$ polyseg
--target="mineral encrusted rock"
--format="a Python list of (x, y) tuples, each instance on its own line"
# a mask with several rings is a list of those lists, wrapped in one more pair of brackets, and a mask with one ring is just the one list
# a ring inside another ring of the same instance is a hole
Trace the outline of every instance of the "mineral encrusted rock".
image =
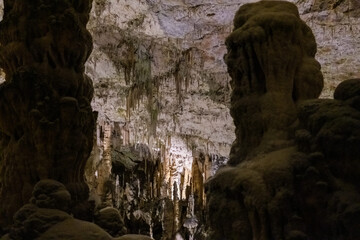
[(299, 18), (295, 5), (285, 2), (260, 2), (241, 6), (234, 20), (235, 29), (227, 40), (228, 53), (226, 59), (234, 90), (231, 101), (231, 111), (236, 127), (237, 140), (233, 146), (229, 165), (221, 169), (207, 184), (208, 211), (208, 220), (212, 231), (210, 239), (254, 239), (285, 239), (289, 240), (302, 239), (342, 239), (351, 240), (360, 238), (359, 225), (359, 174), (360, 170), (358, 161), (360, 154), (358, 147), (360, 143), (359, 78), (342, 82), (335, 91), (335, 99), (317, 99), (322, 87), (322, 79), (319, 65), (313, 57), (316, 51), (316, 45), (311, 31)]
[(6, 80), (0, 87), (0, 226), (5, 226), (10, 223), (13, 215), (20, 207), (29, 200), (34, 184), (41, 179), (49, 178), (58, 180), (65, 184), (70, 191), (74, 202), (68, 207), (73, 208), (74, 214), (79, 213), (81, 206), (75, 204), (88, 199), (88, 188), (84, 181), (84, 166), (92, 148), (94, 124), (94, 117), (90, 104), (93, 94), (93, 87), (90, 78), (84, 74), (84, 64), (92, 50), (92, 38), (86, 28), (92, 1), (88, 0), (73, 1), (67, 0), (55, 1), (37, 1), (5, 0), (3, 20), (0, 24), (0, 65), (6, 75)]

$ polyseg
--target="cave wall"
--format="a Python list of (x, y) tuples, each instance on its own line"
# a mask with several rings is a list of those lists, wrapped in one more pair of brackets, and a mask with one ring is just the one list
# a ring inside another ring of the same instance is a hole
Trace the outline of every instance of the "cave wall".
[[(94, 79), (95, 95), (92, 105), (99, 113), (100, 122), (120, 124), (128, 133), (127, 140), (129, 144), (144, 143), (148, 145), (151, 151), (166, 143), (169, 136), (175, 139), (183, 139), (178, 143), (208, 154), (228, 157), (231, 145), (235, 138), (235, 128), (229, 112), (231, 87), (223, 57), (226, 52), (224, 41), (226, 36), (232, 31), (232, 20), (237, 9), (248, 1), (224, 1), (220, 4), (214, 1), (201, 2), (197, 1), (100, 1), (94, 1), (89, 27), (94, 37), (94, 50), (86, 66), (86, 71)], [(356, 1), (329, 1), (325, 2), (295, 1), (299, 9), (300, 16), (313, 30), (318, 46), (316, 58), (322, 66), (322, 71), (324, 78), (324, 87), (321, 97), (331, 97), (336, 85), (347, 78), (358, 76), (359, 59), (356, 53), (360, 48), (355, 36), (359, 33), (359, 7)]]
[[(225, 52), (224, 38), (232, 31), (232, 19), (237, 9), (248, 1), (224, 1), (220, 4), (215, 1), (200, 2), (196, 1), (119, 1), (94, 1), (94, 9), (89, 28), (94, 36), (94, 51), (87, 65), (87, 71), (95, 80), (96, 95), (92, 106), (111, 121), (128, 121), (132, 141), (150, 142), (165, 141), (168, 134), (189, 137), (196, 147), (205, 149), (208, 144), (210, 152), (227, 156), (234, 137), (234, 127), (228, 111), (230, 96), (229, 79), (223, 59)], [(327, 1), (323, 2), (296, 1), (302, 19), (312, 28), (319, 47), (316, 58), (322, 66), (325, 85), (322, 96), (330, 97), (336, 85), (347, 78), (358, 76), (359, 59), (356, 54), (360, 48), (355, 36), (360, 32), (358, 2), (350, 1)], [(129, 118), (125, 118), (129, 108), (134, 108)], [(136, 103), (135, 96), (142, 96), (140, 103)], [(152, 141), (150, 137), (155, 131), (156, 135)], [(146, 82), (151, 79), (151, 84)]]
[[(99, 112), (100, 118), (111, 121), (128, 122), (132, 142), (164, 142), (168, 134), (190, 138), (198, 148), (206, 149), (208, 145), (211, 152), (227, 156), (232, 142), (235, 138), (233, 124), (228, 111), (230, 95), (229, 79), (222, 57), (225, 53), (224, 38), (232, 29), (232, 19), (238, 7), (247, 2), (224, 1), (221, 5), (215, 2), (181, 1), (119, 1), (100, 1), (93, 1), (93, 8), (88, 26), (94, 37), (94, 50), (86, 66), (86, 71), (95, 81), (95, 97), (91, 105)], [(357, 1), (312, 1), (296, 1), (302, 19), (313, 29), (318, 45), (317, 59), (321, 64), (326, 85), (321, 96), (329, 97), (338, 83), (348, 78), (358, 76), (356, 70), (360, 64), (357, 55), (359, 44), (355, 37), (359, 32), (359, 7)], [(135, 105), (137, 95), (142, 96), (142, 100)], [(130, 118), (126, 116), (130, 108), (134, 108)], [(146, 79), (151, 79), (152, 83), (143, 84)], [(135, 67), (140, 73), (134, 74)], [(154, 132), (158, 136), (151, 139)], [(0, 1), (1, 9), (4, 1)]]
[[(177, 143), (174, 147), (180, 149), (178, 159), (186, 158), (191, 166), (197, 152), (220, 159), (228, 158), (232, 142), (235, 140), (235, 128), (229, 111), (231, 87), (223, 57), (226, 52), (225, 38), (233, 30), (232, 21), (236, 10), (247, 1), (224, 1), (220, 4), (213, 1), (200, 2), (196, 1), (94, 1), (92, 15), (90, 19), (89, 28), (94, 37), (94, 50), (86, 66), (86, 71), (94, 79), (95, 97), (92, 103), (93, 108), (99, 112), (99, 129), (108, 124), (121, 127), (123, 134), (116, 142), (131, 145), (143, 143), (148, 145), (153, 156), (160, 151), (164, 159), (170, 159), (170, 151), (165, 151), (169, 146), (168, 142)], [(357, 77), (358, 71), (350, 71), (360, 65), (356, 50), (360, 48), (358, 42), (353, 36), (359, 32), (358, 7), (354, 1), (321, 4), (317, 2), (313, 4), (308, 1), (297, 1), (301, 18), (312, 28), (318, 44), (317, 60), (322, 64), (325, 86), (321, 96), (329, 97), (338, 83), (352, 75)], [(94, 176), (97, 166), (101, 165), (101, 155), (104, 147), (102, 141), (97, 141), (97, 156), (93, 155), (92, 169), (88, 174)], [(176, 161), (179, 166), (177, 172), (179, 177), (183, 167), (181, 161)], [(218, 168), (215, 163), (214, 169)]]
[[(128, 48), (141, 48), (151, 63), (151, 79), (161, 78), (166, 80), (152, 84), (154, 90), (159, 85), (162, 98), (152, 99), (161, 103), (161, 114), (157, 114), (163, 124), (157, 129), (158, 135), (164, 135), (168, 132), (180, 135), (190, 135), (195, 141), (196, 137), (206, 139), (210, 137), (210, 141), (221, 154), (226, 156), (234, 137), (233, 132), (234, 128), (226, 106), (229, 106), (229, 79), (222, 57), (225, 53), (224, 38), (232, 29), (232, 20), (237, 8), (248, 1), (225, 1), (220, 4), (210, 1), (205, 2), (191, 1), (119, 1), (100, 1), (94, 1), (89, 26), (90, 31), (94, 36), (94, 50), (86, 66), (87, 73), (95, 80), (95, 97), (92, 104), (102, 117), (111, 121), (125, 121), (127, 108), (126, 100), (129, 88), (135, 84), (125, 84), (125, 72), (127, 61), (133, 54), (127, 54)], [(359, 32), (359, 6), (356, 0), (334, 1), (311, 1), (301, 0), (296, 2), (301, 17), (313, 30), (318, 46), (317, 60), (322, 64), (325, 86), (322, 96), (331, 97), (336, 85), (347, 78), (358, 77), (356, 70), (360, 64), (356, 53), (359, 52), (359, 44), (355, 37)], [(147, 132), (147, 126), (152, 123), (157, 112), (155, 107), (149, 112), (147, 108), (149, 104), (142, 103), (142, 107), (135, 109), (131, 123), (134, 139), (148, 134), (143, 132), (135, 134), (140, 128)], [(192, 90), (184, 91), (186, 81), (182, 82), (183, 98), (182, 104), (184, 113), (178, 110), (176, 92), (180, 91), (179, 83), (174, 80), (174, 74), (177, 64), (182, 75), (191, 75), (188, 79), (194, 86)], [(191, 51), (195, 62), (187, 66), (184, 59)], [(145, 91), (139, 89), (140, 95), (144, 96), (143, 102), (147, 102)], [(217, 129), (226, 129), (226, 136), (220, 133), (216, 134)], [(214, 115), (219, 122), (208, 123)], [(0, 8), (3, 9), (3, 1), (0, 1)], [(203, 129), (203, 125), (211, 127)], [(133, 42), (129, 46), (126, 42)]]

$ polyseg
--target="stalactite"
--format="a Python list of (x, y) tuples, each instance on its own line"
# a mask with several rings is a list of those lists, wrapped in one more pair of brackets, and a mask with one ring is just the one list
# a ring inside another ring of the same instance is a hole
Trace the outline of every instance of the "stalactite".
[(195, 197), (196, 195), (196, 205), (200, 207), (201, 209), (203, 206), (203, 202), (204, 196), (203, 198), (204, 190), (204, 180), (199, 165), (199, 160), (195, 158), (192, 165), (192, 170), (193, 188), (193, 193)]
[(147, 124), (149, 131), (148, 138), (156, 135), (156, 131), (158, 115), (160, 110), (158, 100), (153, 97), (159, 94), (159, 79), (152, 76), (151, 65), (151, 60), (149, 56), (149, 52), (142, 46), (138, 46), (135, 50), (133, 43), (131, 43), (133, 47), (131, 49), (131, 53), (129, 56), (130, 60), (126, 60), (133, 64), (126, 64), (126, 70), (131, 67), (133, 72), (129, 78), (130, 74), (126, 74), (125, 78), (127, 83), (131, 84), (128, 90), (126, 105), (127, 118), (130, 120), (131, 112), (134, 108), (138, 108), (144, 96), (146, 97), (146, 107), (149, 114), (149, 121)]
[[(209, 158), (209, 154), (205, 154), (205, 159), (203, 171), (203, 183), (204, 183), (212, 176), (211, 172), (211, 168), (212, 166)], [(203, 187), (203, 203), (205, 207), (206, 205), (206, 197), (205, 190)]]
[(176, 95), (177, 93), (179, 103), (181, 103), (183, 87), (184, 86), (186, 93), (189, 86), (189, 83), (191, 79), (190, 72), (193, 62), (193, 52), (192, 54), (193, 49), (190, 48), (180, 53), (178, 59), (176, 59), (176, 61), (175, 68), (171, 71), (173, 71), (173, 78), (175, 83), (176, 91)]
[(126, 57), (124, 62), (122, 62), (123, 67), (124, 69), (125, 77), (125, 81), (128, 86), (132, 81), (134, 78), (135, 72), (134, 74), (135, 69), (136, 57), (135, 53), (136, 51), (135, 47), (133, 43), (129, 42), (130, 43), (126, 44), (126, 48), (127, 48), (125, 53)]
[[(97, 135), (98, 141), (101, 145), (97, 148), (104, 150), (101, 156), (101, 164), (97, 166), (100, 176), (104, 174), (99, 171), (107, 157), (109, 141), (112, 145), (111, 168), (107, 168), (106, 172), (107, 176), (112, 172), (113, 178), (109, 177), (110, 183), (109, 189), (113, 188), (113, 193), (108, 191), (103, 200), (98, 206), (111, 205), (118, 207), (129, 230), (133, 233), (141, 233), (149, 235), (159, 236), (159, 225), (162, 217), (166, 223), (162, 223), (161, 230), (164, 238), (170, 239), (176, 233), (180, 233), (184, 236), (188, 234), (193, 234), (203, 228), (204, 217), (203, 212), (206, 201), (203, 184), (212, 174), (212, 164), (221, 164), (220, 157), (209, 155), (202, 152), (191, 151), (193, 144), (187, 136), (180, 138), (169, 135), (164, 143), (160, 141), (154, 143), (150, 141), (146, 144), (134, 143), (126, 139), (128, 132), (127, 124), (121, 123), (102, 121), (98, 127)], [(184, 210), (191, 200), (193, 198), (195, 211), (193, 217), (187, 218)], [(156, 146), (156, 150), (150, 150), (150, 146)], [(104, 181), (102, 177), (98, 177), (96, 181)], [(164, 205), (159, 209), (160, 199)], [(190, 226), (189, 230), (183, 225), (186, 221), (186, 226)], [(178, 165), (181, 161), (183, 166)], [(108, 198), (112, 196), (112, 201)]]
[(120, 188), (119, 175), (116, 175), (115, 186), (115, 207), (118, 208), (120, 207), (121, 196), (120, 195)]

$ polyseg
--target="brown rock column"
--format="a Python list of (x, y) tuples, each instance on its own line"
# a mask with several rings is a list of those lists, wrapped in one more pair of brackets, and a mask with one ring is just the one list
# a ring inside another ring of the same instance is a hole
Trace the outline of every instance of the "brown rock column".
[(91, 7), (92, 0), (33, 0), (29, 1), (17, 0), (4, 0), (4, 18), (0, 25), (0, 65), (6, 74), (6, 82), (0, 86), (0, 226), (5, 226), (11, 223), (12, 215), (22, 205), (29, 200), (34, 184), (41, 179), (49, 178), (57, 180), (65, 184), (73, 195), (72, 199), (79, 202), (87, 198), (88, 190), (84, 180), (84, 167), (92, 147), (94, 124), (94, 118), (90, 104), (93, 94), (92, 80), (84, 74), (84, 64), (92, 50), (92, 39), (86, 27)]
[(309, 164), (306, 153), (299, 152), (294, 137), (299, 124), (297, 105), (304, 100), (318, 97), (322, 89), (323, 81), (319, 63), (315, 60), (316, 44), (312, 31), (300, 18), (296, 5), (282, 1), (262, 1), (243, 5), (236, 14), (234, 21), (234, 30), (226, 40), (228, 52), (225, 58), (232, 81), (231, 113), (236, 127), (236, 140), (232, 147), (229, 165), (220, 169), (206, 184), (208, 222), (212, 230), (210, 239), (243, 239), (263, 240), (276, 239), (319, 239), (315, 238), (307, 238), (307, 233), (304, 227), (305, 217), (299, 203), (303, 191), (298, 190), (299, 173), (304, 174)]
[(225, 58), (232, 81), (231, 113), (236, 127), (236, 139), (231, 151), (230, 164), (236, 164), (245, 159), (253, 156), (254, 152), (263, 151), (265, 146), (275, 138), (278, 142), (282, 139), (286, 139), (289, 127), (298, 119), (295, 104), (300, 100), (318, 97), (322, 89), (323, 79), (320, 69), (320, 65), (314, 58), (316, 51), (316, 43), (310, 28), (301, 20), (296, 5), (286, 2), (270, 1), (251, 4), (246, 4), (239, 9), (234, 20), (234, 30), (226, 40), (228, 52)]

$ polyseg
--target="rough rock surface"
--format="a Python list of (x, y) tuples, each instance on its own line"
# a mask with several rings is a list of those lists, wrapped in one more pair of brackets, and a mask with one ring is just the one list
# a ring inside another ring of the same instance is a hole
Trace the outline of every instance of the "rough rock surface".
[[(195, 64), (186, 67), (192, 72), (191, 81), (200, 85), (184, 95), (188, 100), (182, 102), (184, 112), (178, 111), (177, 102), (173, 100), (176, 86), (169, 76), (166, 80), (167, 84), (160, 84), (168, 90), (160, 90), (166, 98), (158, 99), (162, 106), (160, 117), (163, 121), (156, 127), (161, 136), (168, 132), (178, 135), (189, 135), (196, 143), (198, 138), (210, 140), (210, 145), (214, 144), (212, 152), (217, 152), (226, 157), (234, 137), (232, 120), (229, 116), (226, 106), (229, 100), (229, 80), (222, 57), (225, 52), (224, 40), (226, 35), (230, 33), (233, 16), (240, 6), (253, 0), (231, 1), (182, 1), (178, 0), (166, 1), (161, 0), (149, 1), (111, 1), (96, 0), (93, 4), (92, 16), (89, 23), (90, 30), (94, 37), (94, 50), (87, 67), (87, 72), (95, 81), (95, 96), (93, 106), (103, 118), (112, 121), (125, 122), (126, 102), (127, 92), (123, 90), (125, 75), (129, 74), (130, 66), (126, 68), (127, 49), (117, 51), (119, 43), (126, 48), (123, 43), (127, 39), (135, 42), (136, 46), (140, 45), (146, 48), (146, 52), (151, 60), (152, 68), (152, 76), (165, 76), (173, 71), (177, 63), (182, 61), (183, 52), (191, 48), (199, 50), (196, 56), (204, 64), (200, 68)], [(357, 0), (327, 1), (292, 0), (299, 8), (301, 18), (312, 28), (319, 46), (317, 60), (321, 63), (325, 81), (325, 86), (322, 96), (330, 97), (337, 84), (345, 79), (357, 77), (360, 64), (358, 56), (360, 49), (359, 42), (356, 38), (360, 31), (359, 10), (359, 4)], [(133, 135), (140, 135), (133, 142), (140, 140), (146, 142), (146, 137), (151, 118), (145, 106), (132, 115), (142, 119), (132, 119), (130, 127)], [(165, 62), (158, 58), (175, 54), (180, 61)], [(202, 68), (209, 72), (210, 76), (202, 76)], [(148, 42), (156, 43), (156, 47), (150, 47)], [(202, 140), (197, 146), (203, 146)], [(0, 9), (4, 2), (0, 1)], [(219, 129), (219, 134), (213, 134)], [(219, 120), (214, 122), (214, 117)]]
[[(358, 161), (360, 154), (358, 147), (360, 143), (359, 79), (348, 80), (341, 83), (335, 91), (335, 99), (321, 99), (305, 100), (317, 97), (321, 89), (321, 77), (318, 64), (313, 59), (316, 49), (310, 29), (300, 20), (295, 5), (284, 2), (262, 2), (242, 6), (235, 16), (233, 33), (227, 39), (228, 53), (226, 58), (234, 89), (231, 100), (231, 111), (236, 127), (237, 140), (233, 146), (230, 165), (221, 169), (207, 184), (208, 208), (208, 218), (212, 231), (210, 239), (254, 239), (332, 239), (359, 239), (359, 233), (359, 174), (360, 170)], [(307, 67), (292, 68), (301, 72), (282, 75), (287, 70), (291, 70), (280, 59), (287, 59), (289, 64), (294, 64), (293, 57), (299, 53), (299, 48), (304, 51), (301, 55), (306, 57), (295, 62)], [(263, 58), (270, 54), (275, 61), (267, 61)], [(255, 111), (251, 116), (243, 108)], [(275, 100), (264, 102), (269, 96)], [(267, 42), (266, 47), (257, 50)], [(257, 127), (250, 127), (255, 121)], [(273, 82), (275, 74), (277, 82)]]
[[(204, 183), (211, 175), (211, 166), (209, 157), (200, 153), (193, 159), (193, 164), (184, 169), (176, 169), (174, 157), (182, 157), (174, 154), (172, 158), (163, 157), (163, 161), (159, 160), (161, 156), (152, 156), (148, 147), (144, 144), (139, 144), (134, 147), (120, 148), (114, 147), (111, 154), (111, 173), (106, 181), (99, 175), (93, 178), (89, 177), (91, 186), (94, 186), (93, 190), (99, 191), (98, 185), (103, 183), (102, 192), (99, 198), (96, 197), (96, 192), (91, 192), (91, 198), (95, 201), (98, 211), (95, 215), (95, 223), (106, 229), (111, 229), (108, 232), (118, 231), (122, 229), (114, 226), (122, 221), (128, 233), (137, 233), (147, 235), (157, 239), (173, 239), (176, 234), (184, 237), (189, 234), (189, 224), (187, 224), (190, 220), (197, 221), (197, 225), (192, 231), (197, 233), (196, 239), (204, 239), (202, 235), (205, 219), (203, 211), (205, 204)], [(112, 219), (117, 216), (115, 208), (119, 209), (120, 214), (120, 218), (116, 224)], [(102, 212), (105, 214), (103, 219), (98, 219)], [(107, 213), (111, 213), (112, 217)]]
[(225, 57), (229, 73), (232, 78), (231, 84), (233, 90), (231, 98), (231, 112), (236, 128), (236, 139), (232, 147), (230, 159), (230, 164), (235, 165), (242, 159), (254, 157), (253, 151), (257, 153), (271, 150), (270, 145), (285, 144), (280, 141), (286, 141), (288, 136), (288, 129), (294, 124), (297, 119), (296, 105), (299, 101), (319, 96), (323, 86), (323, 79), (320, 69), (320, 64), (314, 59), (316, 52), (316, 42), (311, 30), (299, 17), (298, 11), (295, 5), (286, 2), (282, 4), (271, 2), (245, 5), (238, 10), (234, 19), (234, 29), (226, 41), (228, 52)]
[[(158, 205), (157, 197), (152, 196), (148, 187), (166, 189), (161, 193), (172, 198), (174, 182), (177, 182), (177, 189), (187, 189), (180, 183), (184, 178), (190, 188), (192, 176), (200, 167), (202, 176), (206, 175), (205, 165), (211, 168), (211, 175), (228, 158), (231, 145), (234, 139), (234, 125), (228, 111), (231, 87), (223, 57), (226, 51), (225, 38), (233, 30), (232, 21), (236, 10), (243, 4), (254, 1), (235, 1), (231, 0), (219, 1), (182, 1), (178, 0), (130, 1), (94, 1), (92, 15), (88, 26), (94, 37), (94, 50), (86, 66), (86, 72), (94, 78), (95, 96), (91, 106), (99, 112), (96, 142), (94, 150), (88, 166), (87, 176), (98, 195), (108, 203), (112, 196), (125, 196), (122, 206), (133, 220), (134, 213), (138, 216), (136, 203), (153, 201), (154, 206)], [(338, 83), (353, 74), (357, 77), (358, 71), (349, 71), (360, 67), (358, 55), (359, 43), (354, 37), (360, 31), (357, 1), (344, 1), (322, 3), (318, 1), (293, 1), (299, 8), (301, 18), (314, 29), (314, 34), (319, 44), (316, 57), (321, 64), (325, 81), (325, 87), (322, 96), (329, 97)], [(136, 151), (129, 153), (128, 149), (133, 149), (147, 144), (152, 156), (148, 160), (161, 177), (154, 179), (149, 170), (144, 179), (142, 176), (145, 166), (140, 157), (133, 157), (136, 172), (132, 176), (130, 171), (126, 171), (124, 175), (115, 169), (113, 164), (121, 153), (137, 156)], [(159, 217), (149, 211), (155, 207), (146, 207), (142, 203), (142, 213), (137, 223), (144, 233), (149, 229), (145, 216), (151, 215), (155, 230)], [(207, 164), (197, 159), (199, 155), (207, 156), (209, 160)], [(162, 226), (164, 232), (173, 232), (172, 223), (170, 227)], [(130, 189), (133, 194), (131, 199), (122, 193)], [(197, 189), (209, 175), (198, 181)], [(175, 222), (174, 216), (165, 216), (167, 220)], [(146, 191), (148, 195), (137, 194), (139, 190)], [(292, 111), (292, 119), (296, 119), (296, 111)], [(171, 204), (166, 204), (165, 209), (171, 209)], [(285, 142), (278, 142), (274, 145), (281, 145)], [(111, 181), (110, 187), (104, 187)], [(119, 202), (117, 197), (111, 199)], [(276, 99), (286, 99), (283, 96)]]
[[(226, 49), (224, 42), (226, 37), (232, 30), (232, 20), (237, 9), (242, 5), (253, 0), (236, 1), (232, 0), (218, 1), (188, 1), (174, 0), (132, 1), (98, 0), (93, 2), (93, 10), (88, 27), (94, 37), (94, 50), (86, 66), (86, 72), (94, 78), (95, 96), (92, 105), (99, 113), (97, 141), (89, 167), (88, 177), (98, 175), (98, 191), (110, 176), (111, 166), (109, 159), (105, 157), (106, 141), (101, 140), (110, 127), (113, 150), (138, 144), (147, 144), (153, 156), (159, 155), (169, 159), (175, 155), (180, 160), (174, 161), (177, 179), (181, 178), (184, 167), (189, 168), (199, 152), (209, 156), (214, 169), (218, 168), (217, 159), (228, 158), (231, 145), (235, 138), (233, 121), (228, 110), (230, 99), (230, 82), (223, 59)], [(360, 31), (359, 18), (359, 5), (355, 0), (333, 1), (323, 1), (291, 0), (299, 6), (300, 17), (312, 28), (318, 44), (318, 51), (316, 58), (322, 66), (325, 86), (321, 97), (330, 97), (336, 85), (347, 78), (358, 76), (360, 45), (356, 38)]]
[(108, 207), (102, 209), (94, 215), (94, 222), (99, 226), (106, 230), (111, 236), (116, 237), (123, 235), (126, 233), (126, 228), (124, 228), (124, 224), (123, 220), (120, 215), (120, 213), (116, 208), (112, 208)]
[[(93, 14), (90, 20), (89, 28), (94, 37), (94, 50), (87, 65), (87, 71), (95, 81), (95, 97), (92, 106), (100, 113), (100, 117), (111, 122), (126, 123), (130, 134), (130, 142), (135, 143), (139, 142), (149, 144), (150, 148), (157, 142), (165, 143), (168, 135), (179, 137), (185, 142), (192, 142), (194, 147), (223, 156), (227, 156), (234, 137), (234, 127), (228, 111), (230, 87), (225, 65), (222, 58), (226, 51), (224, 43), (225, 37), (232, 31), (232, 19), (238, 7), (252, 0), (235, 1), (231, 0), (221, 1), (182, 1), (178, 0), (166, 1), (162, 0), (146, 1), (105, 1), (94, 1)], [(329, 98), (338, 83), (349, 78), (359, 77), (357, 70), (360, 66), (358, 55), (360, 47), (356, 37), (360, 31), (358, 2), (354, 0), (336, 1), (324, 1), (292, 0), (299, 8), (301, 18), (312, 28), (319, 46), (316, 58), (322, 66), (325, 82), (325, 86), (322, 96)], [(138, 108), (135, 99), (126, 99), (134, 95), (142, 98)], [(125, 117), (130, 106), (135, 106), (129, 118)], [(144, 80), (152, 82), (139, 87)], [(151, 136), (155, 131), (157, 136), (152, 140)]]
[[(89, 25), (90, 31), (94, 36), (94, 50), (86, 67), (86, 73), (95, 80), (95, 97), (91, 105), (99, 112), (98, 134), (91, 162), (89, 162), (87, 175), (97, 179), (94, 184), (102, 196), (104, 192), (103, 184), (112, 179), (112, 152), (120, 149), (111, 147), (121, 145), (120, 151), (139, 144), (147, 144), (155, 160), (159, 154), (166, 164), (161, 172), (166, 174), (165, 188), (169, 197), (173, 195), (174, 181), (179, 189), (182, 176), (189, 176), (203, 166), (210, 166), (213, 173), (227, 156), (234, 138), (234, 127), (228, 109), (231, 89), (223, 57), (226, 50), (223, 39), (232, 31), (232, 19), (237, 9), (250, 0), (239, 1), (229, 0), (222, 1), (214, 0), (205, 1), (201, 0), (146, 0), (132, 1), (94, 0)], [(358, 77), (359, 61), (359, 42), (356, 37), (359, 33), (359, 4), (357, 0), (329, 1), (291, 0), (299, 6), (300, 16), (313, 30), (319, 44), (317, 58), (321, 64), (325, 82), (324, 96), (329, 97), (337, 84), (348, 78)], [(206, 155), (212, 164), (204, 164), (196, 158), (200, 155)], [(110, 132), (109, 141), (102, 141), (105, 127)], [(196, 175), (198, 180), (201, 174), (205, 175), (208, 170), (203, 168)], [(28, 197), (31, 185), (22, 191)], [(137, 185), (137, 181), (132, 181), (131, 185)], [(356, 106), (355, 99), (351, 106)], [(1, 9), (4, 1), (0, 1)], [(116, 184), (116, 176), (112, 180)], [(202, 185), (200, 180), (197, 188)], [(280, 146), (285, 143), (275, 143)]]
[(76, 219), (64, 211), (64, 206), (69, 206), (71, 202), (70, 195), (64, 185), (54, 180), (45, 179), (40, 181), (35, 185), (32, 198), (29, 204), (24, 205), (14, 216), (14, 224), (11, 229), (9, 234), (0, 238), (6, 240), (21, 240), (26, 239), (51, 240), (49, 239), (58, 240), (66, 239), (81, 240), (130, 240), (132, 239), (147, 240), (152, 238), (139, 235), (125, 235), (118, 238), (114, 238), (112, 237), (100, 227), (92, 223)]
[[(86, 27), (91, 7), (91, 1), (57, 1), (57, 3), (40, 1), (10, 1), (4, 1), (4, 15), (0, 27), (0, 65), (6, 75), (6, 80), (0, 87), (0, 225), (8, 225), (15, 211), (29, 200), (34, 184), (41, 179), (48, 178), (56, 179), (65, 184), (72, 193), (75, 201), (81, 202), (88, 199), (88, 189), (84, 179), (84, 169), (92, 147), (93, 132), (95, 123), (93, 114), (90, 104), (93, 94), (93, 87), (90, 79), (84, 72), (84, 64), (92, 50), (92, 39)], [(76, 207), (74, 202), (71, 207)]]
[[(224, 11), (236, 11), (233, 5), (223, 5), (207, 10), (210, 15), (218, 11), (222, 12), (221, 16), (226, 16), (225, 24), (215, 17), (213, 24), (206, 29), (207, 21), (200, 22), (202, 17), (197, 13), (206, 10), (207, 6), (192, 9), (188, 9), (188, 5), (175, 2), (162, 3), (158, 2), (138, 1), (119, 2), (115, 1), (96, 1), (93, 7), (93, 15), (90, 20), (89, 28), (94, 37), (94, 52), (91, 56), (86, 67), (88, 73), (97, 79), (95, 83), (96, 95), (92, 105), (99, 113), (99, 119), (118, 125), (128, 131), (129, 137), (124, 140), (125, 144), (147, 143), (152, 151), (166, 144), (169, 137), (178, 142), (179, 154), (186, 158), (187, 153), (193, 149), (222, 156), (227, 156), (234, 138), (233, 133), (234, 129), (230, 116), (228, 108), (229, 91), (228, 76), (222, 59), (224, 51), (224, 44), (220, 39), (224, 39), (229, 27), (227, 23), (231, 21), (231, 17), (227, 17)], [(171, 21), (175, 26), (168, 25)]]

